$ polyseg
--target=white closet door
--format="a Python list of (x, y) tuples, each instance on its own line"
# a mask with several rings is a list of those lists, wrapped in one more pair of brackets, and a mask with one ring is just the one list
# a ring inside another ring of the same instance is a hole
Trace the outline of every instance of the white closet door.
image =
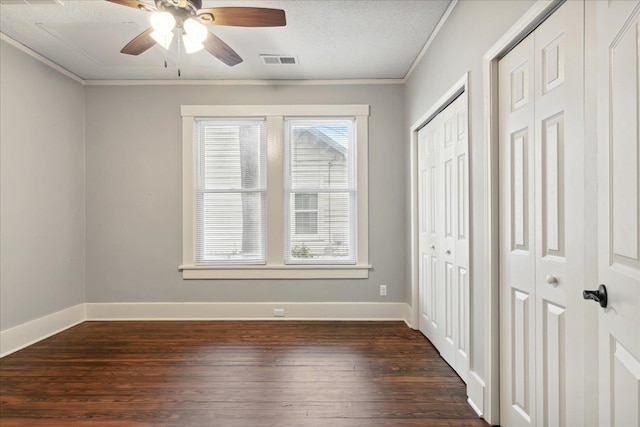
[(583, 76), (584, 67), (583, 36), (583, 2), (571, 1), (563, 5), (534, 32), (535, 58), (535, 194), (536, 332), (536, 394), (537, 424), (548, 426), (584, 425), (584, 344), (584, 302), (582, 298), (582, 288), (585, 280), (584, 269), (584, 126), (584, 99)]
[(442, 239), (440, 255), (442, 261), (439, 266), (441, 274), (438, 284), (439, 304), (442, 308), (440, 322), (443, 326), (443, 335), (439, 349), (441, 355), (451, 366), (455, 367), (456, 316), (457, 310), (455, 260), (455, 214), (454, 161), (455, 155), (454, 144), (455, 104), (451, 104), (439, 114), (442, 132), (438, 167), (440, 178), (439, 192), (437, 209), (441, 222), (441, 231)]
[(600, 381), (599, 426), (640, 426), (640, 197), (640, 134), (640, 80), (640, 1), (611, 1), (597, 3), (598, 107), (598, 259), (598, 282), (590, 281), (585, 287), (595, 290), (600, 283), (606, 286), (608, 297), (607, 308), (597, 307), (599, 319), (599, 369)]
[(522, 425), (534, 425), (535, 395), (535, 279), (534, 148), (534, 57), (533, 36), (529, 36), (499, 62), (500, 124), (499, 166), (500, 264), (500, 330), (501, 350), (500, 355), (501, 377), (501, 424), (505, 426)]
[(469, 180), (468, 127), (468, 114), (467, 107), (468, 103), (466, 93), (463, 93), (452, 105), (455, 116), (454, 127), (453, 190), (454, 203), (455, 209), (453, 210), (454, 234), (453, 240), (455, 259), (455, 306), (457, 307), (455, 325), (455, 339), (454, 343), (455, 353), (455, 369), (462, 379), (466, 381), (469, 369), (470, 318), (469, 251), (470, 242), (469, 237)]
[(469, 368), (468, 354), (469, 340), (469, 270), (468, 171), (467, 98), (464, 92), (418, 132), (419, 175), (420, 235), (420, 329), (440, 351), (441, 355), (465, 381)]
[(584, 424), (584, 304), (581, 293), (584, 276), (584, 232), (583, 69), (583, 6), (581, 2), (566, 2), (500, 62), (501, 140), (500, 148), (501, 280), (501, 422), (505, 425), (533, 425), (560, 426)]
[(418, 134), (419, 206), (419, 255), (420, 259), (419, 274), (419, 298), (420, 312), (419, 327), (422, 333), (438, 348), (440, 344), (440, 325), (438, 315), (439, 307), (436, 293), (439, 269), (438, 264), (440, 258), (438, 252), (441, 247), (440, 219), (437, 214), (437, 190), (439, 181), (438, 172), (438, 149), (440, 142), (440, 133), (437, 125), (438, 119), (437, 117), (430, 122), (430, 126), (423, 127)]

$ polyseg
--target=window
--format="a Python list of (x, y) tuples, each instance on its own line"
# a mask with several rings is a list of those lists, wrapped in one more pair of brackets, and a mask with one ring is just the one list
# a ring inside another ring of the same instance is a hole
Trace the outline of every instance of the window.
[(285, 152), (287, 175), (286, 182), (285, 209), (288, 226), (285, 245), (285, 262), (298, 264), (355, 263), (356, 191), (353, 161), (355, 119), (315, 118), (317, 119), (285, 119)]
[(266, 141), (264, 129), (264, 120), (218, 120), (198, 119), (195, 124), (196, 178), (196, 264), (265, 263), (265, 249)]
[(367, 278), (370, 267), (368, 258), (367, 122), (369, 106), (363, 105), (315, 106), (183, 106), (183, 262), (180, 268), (185, 279)]

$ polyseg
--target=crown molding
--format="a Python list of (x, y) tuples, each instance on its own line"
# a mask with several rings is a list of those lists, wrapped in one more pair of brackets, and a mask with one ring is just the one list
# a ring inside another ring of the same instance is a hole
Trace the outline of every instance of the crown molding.
[(412, 64), (402, 81), (403, 84), (406, 83), (411, 76), (413, 72), (420, 62), (434, 40), (442, 28), (458, 2), (458, 0), (452, 0), (440, 19), (437, 24), (433, 31), (430, 35), (422, 49)]
[(404, 79), (345, 79), (343, 80), (84, 80), (83, 84), (89, 86), (193, 86), (205, 86), (209, 85), (218, 86), (315, 86), (321, 85), (323, 86), (336, 85), (395, 85), (404, 83)]
[(75, 74), (53, 62), (38, 53), (18, 42), (12, 38), (1, 32), (0, 33), (0, 40), (3, 41), (44, 64), (57, 71), (67, 77), (81, 84), (85, 84), (83, 79)]

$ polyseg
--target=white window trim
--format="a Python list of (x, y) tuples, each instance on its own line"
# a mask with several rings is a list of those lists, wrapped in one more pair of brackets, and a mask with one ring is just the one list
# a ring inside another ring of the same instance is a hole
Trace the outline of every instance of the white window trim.
[[(367, 278), (370, 269), (368, 249), (368, 127), (369, 105), (228, 105), (182, 105), (181, 110), (182, 119), (183, 167), (183, 261), (179, 267), (185, 279), (346, 279)], [(195, 119), (203, 117), (230, 118), (243, 118), (260, 117), (266, 119), (267, 142), (267, 158), (271, 165), (267, 169), (267, 240), (266, 265), (231, 265), (199, 266), (195, 264), (194, 163), (193, 140)], [(284, 117), (306, 117), (355, 117), (356, 136), (357, 240), (357, 263), (353, 265), (312, 265), (284, 264), (284, 166)], [(275, 188), (281, 191), (268, 191)]]

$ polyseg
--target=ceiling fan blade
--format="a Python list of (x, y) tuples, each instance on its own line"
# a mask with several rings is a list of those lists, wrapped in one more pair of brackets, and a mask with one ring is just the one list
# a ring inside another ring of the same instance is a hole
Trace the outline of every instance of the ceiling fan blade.
[(236, 52), (223, 41), (219, 38), (213, 34), (209, 32), (207, 37), (203, 44), (206, 50), (211, 54), (226, 64), (230, 66), (234, 66), (244, 61)]
[(220, 7), (216, 8), (208, 8), (198, 10), (197, 15), (204, 23), (219, 25), (249, 27), (274, 27), (286, 25), (286, 19), (284, 10), (278, 9), (263, 8), (243, 7)]
[(152, 47), (156, 43), (150, 35), (154, 28), (149, 28), (137, 36), (126, 45), (120, 52), (131, 55), (138, 55), (144, 52)]
[(137, 0), (107, 0), (107, 1), (121, 5), (134, 8), (141, 10), (148, 11), (155, 11), (157, 10), (155, 6), (145, 2)]

